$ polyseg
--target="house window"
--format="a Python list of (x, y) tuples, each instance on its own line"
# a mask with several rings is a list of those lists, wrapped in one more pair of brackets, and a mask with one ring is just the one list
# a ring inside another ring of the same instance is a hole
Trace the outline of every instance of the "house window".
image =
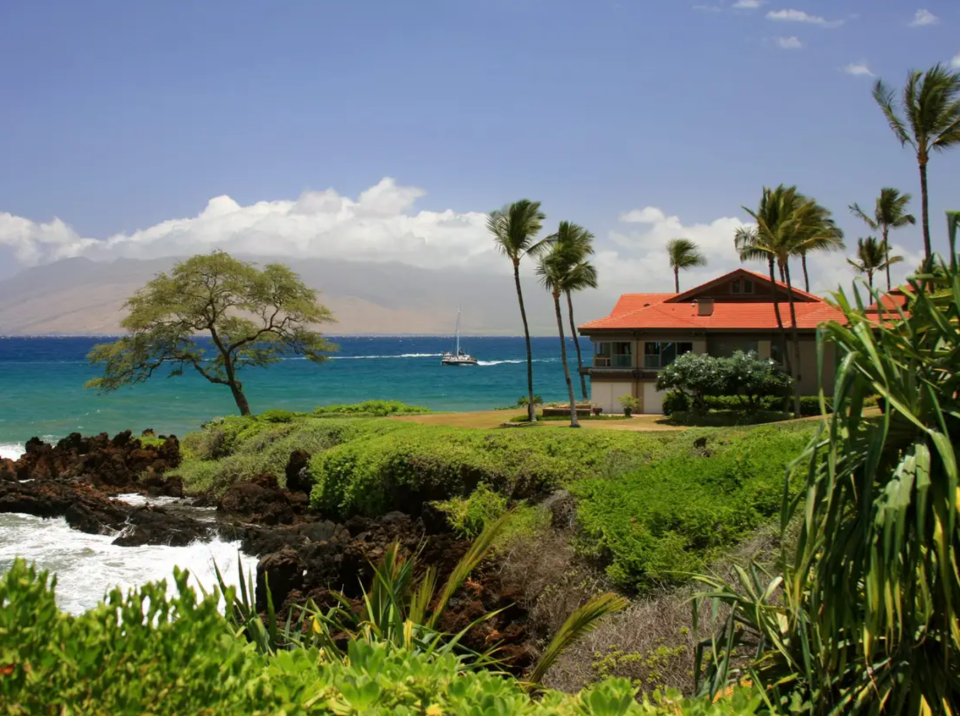
[(738, 338), (734, 336), (717, 335), (715, 336), (708, 336), (707, 347), (707, 352), (710, 356), (717, 357), (730, 357), (737, 351), (758, 353), (758, 349), (759, 345), (757, 340)]
[(628, 368), (632, 367), (632, 343), (628, 342), (602, 342), (597, 344), (594, 362), (595, 367), (607, 367)]
[(733, 280), (731, 292), (734, 294), (754, 294), (754, 281), (747, 279), (740, 280), (739, 279), (734, 281)]
[(644, 368), (656, 370), (669, 366), (675, 361), (677, 357), (684, 354), (693, 352), (693, 346), (691, 342), (645, 342)]

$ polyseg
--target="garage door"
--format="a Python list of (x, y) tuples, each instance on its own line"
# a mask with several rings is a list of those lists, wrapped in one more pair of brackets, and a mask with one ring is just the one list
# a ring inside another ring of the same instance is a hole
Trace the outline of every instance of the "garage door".
[(649, 382), (643, 384), (643, 413), (648, 414), (662, 414), (663, 410), (663, 400), (665, 393), (656, 390), (656, 383)]

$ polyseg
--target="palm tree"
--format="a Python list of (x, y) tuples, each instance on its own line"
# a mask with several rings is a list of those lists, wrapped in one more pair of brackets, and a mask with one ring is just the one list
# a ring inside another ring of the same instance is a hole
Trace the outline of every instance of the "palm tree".
[(889, 249), (884, 240), (878, 241), (875, 237), (859, 238), (858, 241), (856, 259), (847, 259), (848, 263), (855, 268), (858, 272), (866, 275), (869, 287), (873, 290), (873, 278), (875, 273), (885, 270), (889, 273), (889, 266), (903, 261), (903, 256), (890, 256)]
[(902, 97), (898, 103), (894, 90), (878, 79), (872, 94), (902, 146), (910, 146), (915, 150), (920, 173), (922, 206), (921, 210), (925, 255), (927, 263), (931, 260), (932, 250), (930, 238), (927, 167), (932, 152), (942, 152), (960, 143), (960, 73), (953, 72), (940, 63), (925, 72), (912, 71), (902, 91)]
[[(570, 403), (571, 427), (579, 428), (576, 399), (572, 381), (568, 365), (560, 299), (561, 294), (570, 289), (573, 278), (574, 266), (579, 270), (579, 280), (596, 286), (596, 275), (591, 265), (581, 261), (577, 263), (578, 257), (576, 249), (572, 250), (559, 241), (552, 243), (549, 252), (541, 256), (536, 272), (541, 278), (541, 284), (552, 294), (561, 345), (561, 356)], [(568, 225), (568, 227), (579, 229), (576, 225)]]
[(524, 305), (519, 272), (520, 260), (529, 253), (537, 253), (543, 245), (535, 240), (542, 226), (545, 216), (540, 209), (540, 203), (524, 199), (489, 213), (486, 226), (493, 236), (498, 250), (509, 258), (512, 263), (516, 288), (525, 337), (527, 361), (527, 376), (529, 400), (528, 405), (528, 415), (530, 422), (536, 422), (533, 382), (532, 355), (529, 329)]
[(561, 222), (556, 233), (546, 239), (550, 242), (556, 242), (563, 245), (575, 263), (571, 268), (564, 292), (567, 302), (571, 334), (574, 340), (577, 356), (578, 371), (583, 399), (588, 401), (588, 394), (583, 367), (582, 354), (574, 316), (572, 297), (573, 292), (597, 287), (596, 272), (593, 266), (586, 261), (586, 257), (594, 253), (592, 244), (594, 235), (582, 227), (568, 222)]
[(810, 286), (807, 262), (807, 255), (812, 252), (841, 250), (845, 247), (843, 241), (843, 232), (837, 226), (830, 211), (814, 202), (808, 202), (804, 214), (804, 235), (797, 237), (797, 246), (794, 254), (800, 256), (804, 281), (805, 291), (810, 293)]
[[(906, 213), (906, 208), (913, 197), (909, 194), (901, 194), (896, 188), (882, 188), (880, 195), (877, 199), (873, 217), (869, 216), (855, 203), (850, 206), (851, 212), (863, 220), (874, 231), (878, 230), (882, 231), (882, 241), (889, 255), (889, 229), (894, 228), (899, 228), (909, 225), (916, 225), (916, 218), (911, 214)], [(887, 291), (892, 289), (890, 270), (891, 263), (887, 254), (886, 267)]]
[[(794, 413), (800, 415), (800, 396), (801, 370), (799, 334), (790, 267), (790, 257), (837, 246), (843, 236), (830, 217), (830, 211), (799, 193), (796, 188), (781, 185), (776, 189), (764, 188), (762, 199), (756, 212), (743, 207), (756, 221), (757, 227), (738, 231), (736, 242), (742, 260), (767, 260), (773, 281), (773, 263), (777, 263), (785, 280), (791, 318), (794, 355), (792, 372), (794, 379)], [(785, 331), (779, 313), (778, 303), (775, 298), (774, 303), (783, 344)], [(792, 368), (787, 360), (788, 372)]]
[(792, 362), (786, 349), (786, 331), (780, 310), (780, 303), (777, 299), (777, 289), (776, 266), (779, 240), (776, 233), (777, 228), (785, 221), (781, 217), (795, 201), (796, 188), (788, 189), (782, 185), (775, 190), (764, 188), (763, 194), (758, 210), (755, 212), (743, 207), (757, 222), (756, 226), (738, 228), (735, 237), (735, 245), (740, 257), (741, 261), (756, 260), (765, 261), (768, 265), (769, 277), (773, 288), (774, 302), (774, 311), (780, 339), (780, 351), (788, 374), (793, 375)]
[(679, 270), (705, 266), (707, 262), (696, 243), (689, 239), (683, 238), (676, 238), (668, 242), (667, 249), (670, 265), (674, 273), (675, 281), (675, 292), (679, 294)]

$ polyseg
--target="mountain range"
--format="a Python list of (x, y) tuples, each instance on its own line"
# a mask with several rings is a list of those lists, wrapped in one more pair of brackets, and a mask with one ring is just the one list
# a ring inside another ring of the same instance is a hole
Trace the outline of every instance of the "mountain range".
[[(513, 279), (507, 274), (471, 272), (460, 269), (429, 270), (398, 263), (361, 262), (325, 259), (283, 259), (309, 286), (321, 291), (320, 301), (332, 310), (338, 322), (323, 329), (331, 335), (452, 334), (458, 305), (462, 307), (462, 333), (479, 335), (521, 335), (522, 330)], [(0, 335), (119, 335), (125, 300), (157, 274), (169, 270), (177, 259), (95, 261), (85, 258), (72, 258), (24, 270), (10, 278), (0, 281)], [(531, 275), (522, 281), (531, 334), (555, 335), (556, 325), (552, 300)], [(575, 300), (576, 319), (579, 324), (608, 314), (617, 296), (599, 290), (580, 293)], [(258, 264), (271, 263), (271, 258), (255, 257)]]

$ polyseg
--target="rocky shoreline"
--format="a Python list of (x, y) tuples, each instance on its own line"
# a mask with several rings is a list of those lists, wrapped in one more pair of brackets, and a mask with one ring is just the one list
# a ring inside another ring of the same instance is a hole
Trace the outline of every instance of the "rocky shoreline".
[[(216, 538), (240, 542), (243, 552), (257, 557), (256, 598), (258, 610), (266, 610), (265, 581), (269, 581), (272, 598), (281, 615), (310, 600), (322, 608), (337, 604), (334, 593), (342, 595), (359, 607), (363, 587), (368, 587), (372, 577), (371, 563), (377, 563), (391, 544), (397, 542), (405, 555), (419, 553), (418, 564), (434, 567), (442, 581), (470, 546), (449, 532), (444, 520), (427, 509), (415, 516), (393, 511), (377, 518), (354, 517), (338, 524), (309, 511), (309, 481), (304, 468), (310, 456), (302, 451), (293, 451), (287, 464), (284, 490), (274, 474), (230, 486), (222, 495), (185, 496), (183, 482), (175, 473), (182, 460), (177, 437), (157, 437), (147, 430), (141, 440), (127, 431), (110, 438), (106, 433), (90, 438), (73, 433), (53, 446), (35, 438), (28, 441), (24, 455), (16, 461), (0, 459), (0, 513), (22, 513), (44, 518), (64, 518), (72, 528), (88, 533), (114, 536), (113, 544), (126, 547), (144, 545), (183, 546)], [(440, 627), (449, 632), (459, 632), (487, 611), (503, 611), (474, 628), (463, 642), (468, 647), (483, 651), (496, 645), (511, 668), (520, 671), (532, 662), (536, 649), (519, 589), (504, 582), (495, 565), (482, 565), (450, 603)], [(135, 493), (148, 498), (170, 498), (163, 504), (132, 505), (116, 497)]]

